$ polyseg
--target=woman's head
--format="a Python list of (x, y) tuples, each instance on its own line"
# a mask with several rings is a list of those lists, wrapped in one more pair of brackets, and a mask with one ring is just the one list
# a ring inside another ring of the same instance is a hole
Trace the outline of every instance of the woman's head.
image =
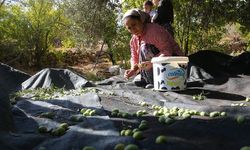
[(144, 12), (149, 13), (150, 13), (151, 9), (152, 11), (153, 5), (152, 1), (148, 0), (144, 2), (143, 5)]
[(124, 14), (122, 21), (123, 20), (124, 25), (126, 28), (130, 33), (138, 36), (142, 34), (143, 32), (144, 26), (147, 21), (148, 23), (148, 20), (149, 16), (144, 12), (141, 11), (137, 9), (133, 9), (128, 11)]

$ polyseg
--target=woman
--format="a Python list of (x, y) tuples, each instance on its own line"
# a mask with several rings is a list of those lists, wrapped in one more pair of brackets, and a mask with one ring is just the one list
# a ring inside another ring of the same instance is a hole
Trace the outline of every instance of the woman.
[(153, 24), (154, 23), (157, 23), (162, 26), (174, 37), (174, 30), (172, 26), (172, 24), (174, 20), (174, 15), (172, 1), (170, 0), (153, 0), (153, 4), (157, 7), (157, 10), (155, 14), (152, 19)]
[(170, 34), (161, 26), (157, 24), (150, 23), (150, 18), (148, 14), (142, 11), (135, 9), (133, 9), (126, 12), (123, 17), (123, 21), (124, 25), (128, 31), (133, 35), (130, 42), (131, 54), (131, 69), (126, 70), (124, 76), (127, 79), (135, 75), (139, 72), (141, 76), (137, 76), (134, 81), (136, 85), (141, 86), (146, 86), (147, 89), (153, 86), (153, 72), (152, 63), (150, 62), (153, 57), (163, 56), (182, 55), (182, 53), (178, 45), (174, 40)]

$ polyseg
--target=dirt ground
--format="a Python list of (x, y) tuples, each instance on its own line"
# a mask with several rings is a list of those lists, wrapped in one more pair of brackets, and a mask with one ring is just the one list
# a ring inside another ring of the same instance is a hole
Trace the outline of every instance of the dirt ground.
[(92, 80), (101, 80), (109, 77), (112, 76), (108, 71), (108, 68), (113, 65), (112, 64), (111, 62), (101, 62), (96, 64), (94, 63), (78, 64), (79, 65), (69, 66), (68, 68), (86, 77), (87, 79)]

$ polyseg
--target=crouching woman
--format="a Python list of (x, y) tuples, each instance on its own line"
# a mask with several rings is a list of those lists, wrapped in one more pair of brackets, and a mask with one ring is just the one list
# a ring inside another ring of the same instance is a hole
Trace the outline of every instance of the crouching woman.
[(150, 23), (150, 18), (148, 14), (140, 10), (136, 9), (133, 9), (126, 12), (123, 17), (123, 21), (124, 25), (128, 31), (133, 35), (130, 41), (131, 59), (131, 68), (125, 71), (124, 77), (127, 79), (139, 73), (139, 75), (135, 77), (134, 82), (137, 86), (144, 86), (147, 88), (153, 87), (153, 70), (151, 60), (153, 57), (170, 56), (176, 56), (183, 55), (178, 45), (169, 33), (161, 26), (157, 24)]

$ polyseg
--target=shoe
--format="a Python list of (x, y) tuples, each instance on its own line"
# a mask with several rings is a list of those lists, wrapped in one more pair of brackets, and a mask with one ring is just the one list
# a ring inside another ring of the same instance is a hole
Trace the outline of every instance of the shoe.
[(151, 89), (154, 88), (154, 85), (152, 84), (148, 84), (144, 87), (147, 89)]

